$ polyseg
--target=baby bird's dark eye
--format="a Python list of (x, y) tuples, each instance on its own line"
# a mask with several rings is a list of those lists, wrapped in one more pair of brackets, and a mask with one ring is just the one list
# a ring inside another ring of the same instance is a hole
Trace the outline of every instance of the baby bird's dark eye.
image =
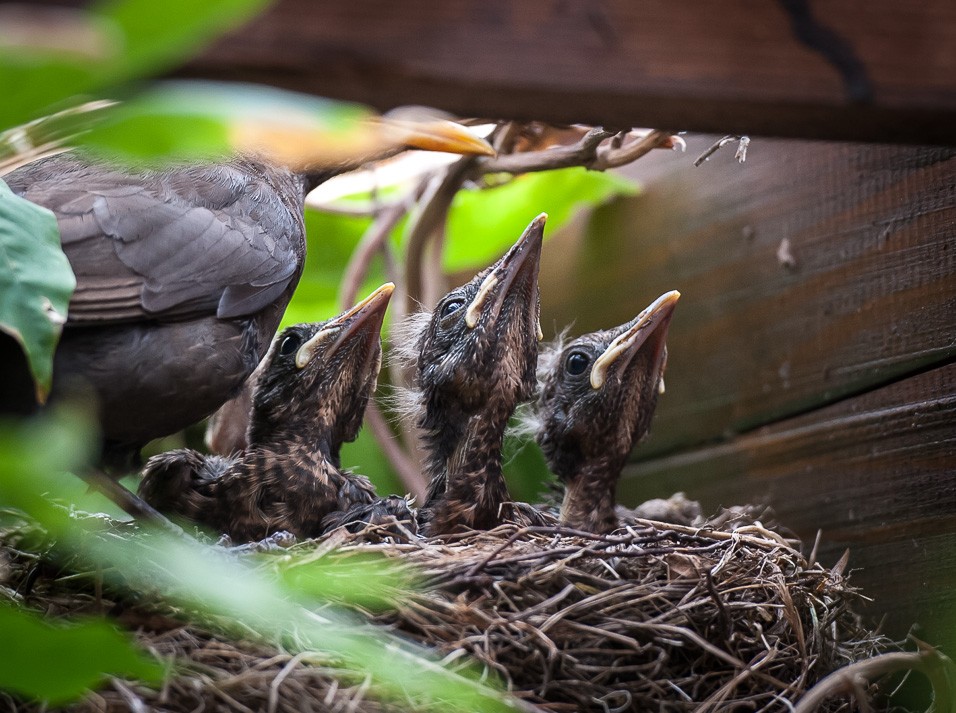
[(300, 335), (293, 333), (284, 338), (280, 345), (279, 352), (281, 356), (290, 356), (298, 349), (302, 342), (302, 339)]
[(459, 298), (450, 300), (443, 305), (440, 312), (440, 317), (444, 318), (459, 310), (464, 304), (466, 300)]
[(589, 366), (590, 360), (586, 354), (579, 352), (572, 352), (567, 358), (565, 367), (567, 372), (572, 375), (579, 375), (584, 373)]

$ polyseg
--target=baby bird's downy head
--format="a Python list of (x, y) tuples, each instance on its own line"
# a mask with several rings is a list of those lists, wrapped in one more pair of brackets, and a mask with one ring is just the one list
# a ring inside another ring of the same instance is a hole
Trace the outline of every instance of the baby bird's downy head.
[(483, 409), (493, 399), (509, 406), (509, 414), (517, 402), (529, 398), (534, 391), (539, 324), (540, 302), (537, 279), (545, 219), (543, 215), (533, 221), (515, 244), (500, 260), (467, 283), (451, 291), (440, 300), (418, 339), (415, 362), (417, 386), (426, 409), (441, 411), (444, 417), (467, 416)]
[(661, 296), (634, 319), (617, 327), (584, 335), (543, 353), (539, 368), (540, 390), (536, 406), (536, 438), (553, 472), (566, 482), (588, 470), (620, 468), (632, 448), (647, 432), (662, 388), (666, 357), (665, 339), (679, 293), (672, 291)]
[(285, 329), (276, 337), (265, 359), (265, 365), (254, 390), (249, 444), (254, 445), (278, 433), (318, 437), (335, 447), (356, 437), (361, 425), (367, 403), (375, 389), (381, 361), (380, 329), (394, 286), (388, 282), (352, 308), (325, 322), (298, 324)]

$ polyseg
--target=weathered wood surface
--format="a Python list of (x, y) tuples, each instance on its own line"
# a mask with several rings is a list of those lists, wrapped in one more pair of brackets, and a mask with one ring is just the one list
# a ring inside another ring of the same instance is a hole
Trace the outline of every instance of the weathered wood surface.
[[(574, 334), (624, 321), (668, 288), (683, 291), (670, 331), (667, 385), (649, 439), (637, 449), (619, 488), (622, 501), (630, 504), (682, 490), (709, 508), (764, 500), (809, 543), (822, 530), (820, 560), (832, 566), (848, 547), (855, 582), (876, 600), (869, 608), (877, 619), (886, 612), (891, 633), (901, 635), (916, 621), (925, 626), (918, 634), (956, 653), (956, 157), (951, 150), (762, 140), (753, 143), (747, 163), (738, 166), (728, 150), (696, 170), (690, 161), (711, 139), (691, 136), (687, 157), (657, 153), (634, 166), (645, 187), (644, 194), (601, 210), (577, 230), (568, 230), (546, 246), (542, 265), (544, 331), (576, 319)], [(778, 256), (782, 240), (789, 240), (792, 265)]]
[(619, 489), (622, 499), (631, 503), (684, 490), (711, 511), (720, 505), (766, 501), (775, 509), (780, 522), (796, 531), (810, 545), (818, 529), (823, 531), (818, 559), (831, 567), (849, 547), (853, 582), (874, 600), (869, 610), (877, 618), (888, 613), (888, 632), (902, 637), (915, 622), (923, 627), (917, 634), (956, 653), (956, 365), (950, 364), (724, 443), (630, 465)]
[(567, 2), (563, 0), (450, 0), (443, 2), (356, 0), (345, 3), (317, 3), (310, 0), (281, 0), (261, 17), (208, 50), (184, 71), (190, 75), (256, 81), (388, 107), (416, 102), (467, 115), (789, 136), (956, 144), (956, 5), (949, 0), (894, 2), (779, 0), (729, 3), (614, 0)]
[[(723, 438), (860, 392), (956, 356), (956, 152), (938, 149), (756, 140), (744, 165), (733, 163), (731, 149), (696, 169), (689, 158), (710, 141), (695, 136), (686, 155), (658, 153), (634, 166), (645, 185), (644, 194), (597, 213), (583, 237), (560, 238), (543, 256), (543, 271), (555, 277), (542, 286), (546, 325), (575, 322), (576, 333), (625, 321), (663, 291), (679, 288), (683, 295), (671, 327), (667, 394), (661, 401), (651, 435), (639, 452), (640, 458)], [(782, 242), (788, 241), (793, 265), (779, 259)]]

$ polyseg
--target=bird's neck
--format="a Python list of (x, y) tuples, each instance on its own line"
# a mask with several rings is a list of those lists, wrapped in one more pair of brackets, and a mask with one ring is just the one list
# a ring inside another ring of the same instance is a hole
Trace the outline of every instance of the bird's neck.
[(502, 449), (507, 419), (491, 417), (487, 414), (472, 415), (463, 425), (455, 427), (448, 424), (435, 435), (426, 465), (431, 481), (426, 507), (430, 511), (429, 526), (431, 534), (442, 534), (465, 528), (478, 529), (490, 529), (501, 523), (502, 504), (510, 500), (502, 469)]
[(626, 457), (606, 455), (599, 458), (593, 458), (577, 467), (572, 476), (563, 478), (565, 482), (565, 493), (560, 512), (560, 521), (562, 525), (581, 530), (602, 534), (609, 533), (618, 527), (618, 518), (615, 510), (616, 502), (616, 485)]
[(315, 420), (296, 421), (279, 424), (271, 424), (255, 419), (250, 426), (249, 435), (249, 447), (265, 452), (276, 454), (310, 454), (336, 465), (338, 448), (333, 446), (331, 430)]
[(327, 168), (321, 170), (307, 171), (300, 174), (303, 185), (303, 196), (305, 196), (317, 187), (333, 177), (343, 172), (344, 169), (331, 169)]

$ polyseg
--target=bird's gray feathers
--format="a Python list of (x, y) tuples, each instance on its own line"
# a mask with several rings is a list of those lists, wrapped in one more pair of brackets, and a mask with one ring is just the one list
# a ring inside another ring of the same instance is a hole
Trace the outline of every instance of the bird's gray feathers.
[[(221, 164), (174, 167), (159, 171), (117, 169), (66, 153), (44, 159), (12, 172), (5, 178), (15, 193), (54, 212), (58, 220), (63, 245), (79, 284), (70, 306), (70, 323), (127, 321), (140, 318), (181, 319), (213, 311), (221, 319), (252, 315), (270, 305), (298, 280), (305, 248), (301, 209), (301, 181), (287, 171), (244, 158)], [(270, 200), (261, 200), (263, 192), (270, 194)]]

